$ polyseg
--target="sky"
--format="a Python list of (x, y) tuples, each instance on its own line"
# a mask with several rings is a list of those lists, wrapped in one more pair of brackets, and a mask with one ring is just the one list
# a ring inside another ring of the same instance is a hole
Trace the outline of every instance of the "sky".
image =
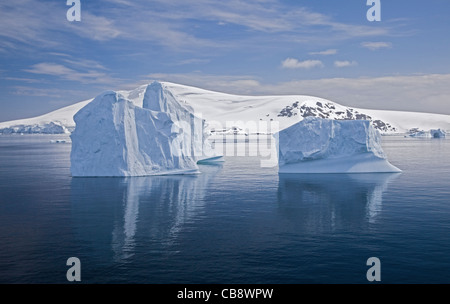
[(63, 0), (0, 0), (0, 122), (37, 116), (80, 101), (92, 98), (106, 90), (129, 90), (154, 80), (167, 81), (228, 93), (247, 95), (311, 95), (329, 99), (344, 105), (362, 108), (429, 112), (450, 115), (450, 0), (381, 0), (380, 21), (370, 22), (366, 15), (370, 7), (365, 0), (234, 0), (226, 1), (194, 0), (80, 0), (81, 21), (68, 21), (66, 12), (72, 7)]

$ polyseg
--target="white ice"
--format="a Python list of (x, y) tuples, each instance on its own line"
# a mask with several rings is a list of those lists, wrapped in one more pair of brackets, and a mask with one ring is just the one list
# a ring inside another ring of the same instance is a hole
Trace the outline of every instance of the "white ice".
[(198, 173), (197, 161), (212, 157), (217, 157), (211, 149), (208, 156), (203, 153), (203, 147), (207, 146), (204, 136), (204, 121), (192, 113), (191, 109), (180, 104), (171, 93), (164, 88), (161, 83), (156, 82), (146, 87), (142, 108), (120, 94), (112, 91), (101, 94), (77, 113), (74, 117), (77, 126), (72, 134), (71, 170), (72, 176), (140, 176), (170, 174), (189, 174)]
[(428, 131), (417, 131), (408, 135), (411, 137), (430, 138), (445, 138), (446, 136), (446, 132), (440, 129), (432, 129)]
[(331, 120), (312, 117), (308, 117), (302, 121), (280, 132), (275, 136), (278, 140), (279, 148), (279, 173), (351, 173), (400, 172), (402, 171), (389, 163), (381, 146), (381, 135), (368, 121), (358, 120)]

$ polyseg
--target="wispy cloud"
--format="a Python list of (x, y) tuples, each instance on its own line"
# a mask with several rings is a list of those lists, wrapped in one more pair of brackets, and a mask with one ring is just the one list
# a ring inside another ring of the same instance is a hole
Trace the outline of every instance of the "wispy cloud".
[(115, 21), (119, 17), (112, 17), (98, 16), (88, 12), (83, 11), (82, 22), (65, 22), (65, 26), (71, 31), (75, 34), (95, 41), (106, 41), (121, 37), (121, 36), (126, 35), (126, 31), (117, 26)]
[[(195, 1), (173, 0), (132, 1), (125, 0), (101, 1), (96, 9), (92, 6), (82, 8), (82, 22), (69, 22), (65, 20), (66, 6), (47, 1), (19, 0), (0, 4), (0, 36), (14, 42), (33, 44), (38, 47), (48, 46), (60, 46), (69, 41), (71, 36), (75, 35), (95, 41), (103, 42), (118, 39), (126, 41), (150, 42), (170, 48), (181, 49), (197, 49), (203, 47), (212, 47), (237, 46), (255, 33), (274, 39), (294, 41), (292, 37), (302, 37), (307, 41), (321, 38), (327, 40), (329, 35), (338, 40), (360, 37), (370, 37), (389, 34), (390, 29), (386, 27), (375, 27), (338, 22), (328, 16), (297, 5), (293, 7), (274, 0), (242, 0), (219, 1), (199, 0)], [(220, 31), (214, 34), (213, 24), (220, 28), (233, 24), (234, 38), (220, 36)], [(211, 35), (205, 36), (198, 31), (204, 26), (210, 27)], [(324, 37), (317, 33), (330, 33)]]
[[(15, 95), (28, 96), (38, 97), (59, 98), (63, 98), (69, 96), (77, 95), (81, 93), (80, 92), (76, 90), (61, 89), (55, 88), (39, 88), (24, 86), (15, 86), (13, 87), (12, 87), (14, 96)], [(64, 101), (67, 103), (67, 100)]]
[(322, 67), (325, 65), (319, 60), (311, 60), (299, 61), (298, 59), (292, 58), (288, 58), (283, 61), (281, 66), (284, 68), (289, 69), (310, 69), (316, 67)]
[(328, 50), (316, 52), (311, 52), (308, 54), (313, 55), (320, 55), (325, 56), (334, 55), (338, 53), (338, 50), (336, 49), (328, 49)]
[(22, 82), (29, 83), (38, 83), (42, 82), (41, 80), (37, 79), (30, 78), (16, 77), (4, 77), (0, 79), (2, 79), (10, 81)]
[(65, 80), (73, 81), (78, 82), (85, 84), (106, 84), (113, 85), (118, 83), (119, 79), (112, 78), (109, 74), (104, 72), (93, 69), (89, 69), (81, 71), (73, 68), (70, 68), (64, 65), (55, 63), (47, 62), (41, 62), (43, 63), (34, 64), (29, 68), (23, 70), (29, 73), (42, 75), (53, 76)]
[(335, 61), (334, 64), (335, 67), (340, 68), (346, 67), (355, 66), (358, 64), (356, 61), (350, 61), (344, 60), (346, 61)]
[(70, 58), (72, 59), (63, 59), (62, 61), (70, 65), (71, 66), (82, 68), (95, 69), (103, 70), (107, 70), (107, 68), (103, 65), (93, 60), (86, 59), (80, 58), (75, 58), (77, 59)]
[(361, 46), (368, 49), (373, 51), (376, 50), (386, 48), (392, 48), (392, 43), (388, 42), (365, 42), (361, 43)]
[(42, 47), (59, 45), (59, 42), (54, 40), (51, 36), (48, 36), (49, 32), (61, 28), (62, 22), (58, 20), (58, 15), (65, 16), (65, 12), (62, 6), (53, 3), (28, 0), (20, 0), (16, 1), (4, 1), (0, 2), (0, 36), (2, 40), (7, 39), (7, 43), (9, 43), (9, 47), (16, 47), (16, 43), (30, 44)]
[(177, 63), (177, 65), (183, 65), (200, 64), (205, 64), (211, 61), (208, 59), (192, 58), (194, 59), (188, 59), (182, 60)]

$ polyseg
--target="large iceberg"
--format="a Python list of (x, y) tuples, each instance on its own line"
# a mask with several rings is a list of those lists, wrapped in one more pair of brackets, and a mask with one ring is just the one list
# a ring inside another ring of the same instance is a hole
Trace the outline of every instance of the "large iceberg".
[(142, 106), (136, 105), (119, 93), (111, 91), (101, 94), (79, 111), (74, 117), (76, 128), (72, 134), (71, 169), (72, 176), (78, 177), (121, 176), (141, 176), (171, 174), (187, 174), (198, 173), (197, 161), (206, 157), (202, 147), (207, 145), (204, 136), (204, 120), (194, 115), (192, 109), (183, 105), (176, 100), (174, 96), (159, 83), (155, 82), (147, 87)]
[[(214, 150), (208, 138), (210, 136), (206, 130), (206, 123), (205, 119), (201, 119), (201, 113), (196, 113), (194, 116), (194, 109), (187, 104), (177, 99), (170, 90), (164, 88), (163, 84), (159, 82), (154, 82), (148, 86), (143, 99), (143, 108), (155, 111), (170, 113), (184, 130), (190, 131), (192, 138), (190, 147), (198, 163), (202, 163), (223, 162), (223, 156)], [(185, 141), (189, 141), (188, 137)]]
[(312, 117), (308, 117), (300, 122), (276, 134), (279, 148), (278, 160), (279, 164), (279, 173), (350, 173), (401, 172), (401, 170), (392, 165), (387, 161), (386, 156), (381, 146), (381, 134), (371, 125), (370, 121), (360, 120), (331, 120)]

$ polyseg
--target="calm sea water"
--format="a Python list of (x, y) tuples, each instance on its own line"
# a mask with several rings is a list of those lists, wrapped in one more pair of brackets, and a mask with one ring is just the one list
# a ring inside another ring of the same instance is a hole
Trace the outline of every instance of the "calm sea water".
[(276, 168), (261, 168), (257, 157), (227, 157), (223, 166), (201, 166), (202, 175), (128, 178), (70, 178), (70, 144), (51, 144), (51, 140), (62, 136), (0, 136), (0, 283), (66, 283), (67, 258), (78, 257), (81, 261), (81, 278), (83, 283), (367, 283), (368, 257), (378, 257), (381, 262), (381, 280), (385, 283), (450, 283), (450, 140), (430, 140), (395, 137), (383, 137), (383, 145), (390, 161), (405, 172), (398, 174), (325, 175), (295, 175), (279, 176)]

